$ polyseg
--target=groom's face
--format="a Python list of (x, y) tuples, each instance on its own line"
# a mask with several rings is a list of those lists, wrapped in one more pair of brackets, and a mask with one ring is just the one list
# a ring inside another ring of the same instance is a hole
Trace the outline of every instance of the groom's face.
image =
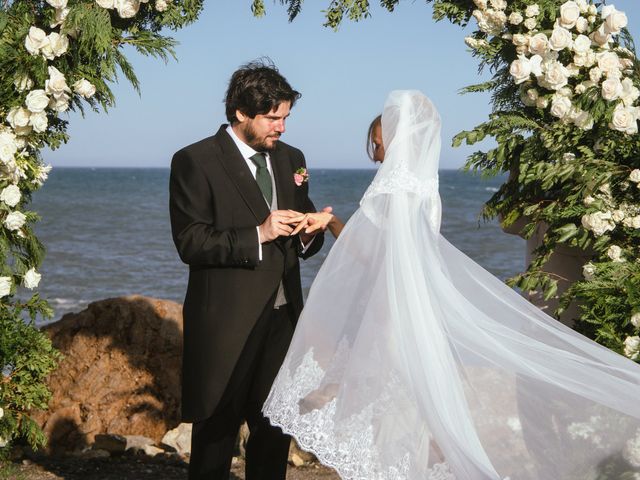
[(280, 137), (285, 131), (285, 122), (290, 112), (290, 102), (283, 102), (266, 114), (258, 114), (253, 118), (248, 117), (238, 110), (235, 117), (239, 120), (237, 132), (243, 141), (257, 151), (270, 151), (274, 149)]

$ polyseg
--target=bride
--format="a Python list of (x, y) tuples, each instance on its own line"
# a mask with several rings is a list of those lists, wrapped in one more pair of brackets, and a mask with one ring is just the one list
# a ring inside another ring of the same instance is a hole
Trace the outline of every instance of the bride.
[[(286, 358), (263, 409), (273, 424), (280, 426), (323, 463), (336, 469), (342, 479), (387, 480), (569, 480), (640, 479), (640, 366), (587, 339), (537, 309), (450, 244), (440, 233), (441, 204), (438, 192), (438, 167), (440, 147), (440, 116), (432, 103), (418, 91), (394, 91), (388, 96), (382, 116), (383, 163), (360, 203), (360, 207), (344, 227), (314, 282)], [(326, 225), (328, 213), (304, 221), (306, 226)]]

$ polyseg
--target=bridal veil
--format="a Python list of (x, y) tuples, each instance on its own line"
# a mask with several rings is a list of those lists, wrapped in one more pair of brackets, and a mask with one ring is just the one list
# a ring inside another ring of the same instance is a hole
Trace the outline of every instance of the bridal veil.
[(343, 479), (374, 480), (569, 480), (640, 479), (640, 366), (582, 336), (545, 314), (455, 248), (439, 233), (441, 210), (438, 188), (438, 166), (440, 150), (440, 116), (431, 101), (418, 91), (394, 91), (388, 96), (382, 116), (382, 131), (386, 154), (383, 164), (328, 256), (314, 281), (290, 348), (263, 410), (267, 416), (325, 464), (335, 468)]

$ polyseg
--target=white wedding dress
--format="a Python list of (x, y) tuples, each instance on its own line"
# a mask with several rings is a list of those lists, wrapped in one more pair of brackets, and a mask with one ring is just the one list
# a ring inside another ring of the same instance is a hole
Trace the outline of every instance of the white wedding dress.
[(640, 479), (640, 366), (574, 332), (536, 308), (450, 244), (439, 232), (441, 212), (437, 175), (440, 149), (440, 116), (431, 102), (418, 91), (392, 91), (385, 105), (381, 121), (386, 157), (356, 212), (348, 222), (315, 279), (290, 348), (264, 407), (264, 413), (323, 463), (336, 469), (343, 479), (374, 480), (569, 480)]

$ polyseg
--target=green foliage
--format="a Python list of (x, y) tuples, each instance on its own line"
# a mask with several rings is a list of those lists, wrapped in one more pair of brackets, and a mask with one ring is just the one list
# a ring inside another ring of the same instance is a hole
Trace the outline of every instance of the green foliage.
[[(39, 280), (38, 271), (46, 250), (33, 232), (33, 226), (40, 217), (27, 209), (32, 193), (46, 181), (48, 171), (41, 159), (41, 150), (46, 147), (55, 149), (68, 140), (68, 120), (59, 117), (66, 109), (83, 113), (85, 107), (105, 111), (116, 102), (110, 86), (122, 74), (138, 92), (141, 86), (123, 48), (129, 46), (142, 55), (156, 57), (166, 62), (175, 56), (175, 40), (165, 35), (166, 29), (174, 30), (195, 21), (202, 8), (203, 0), (153, 0), (139, 5), (139, 10), (130, 15), (123, 11), (103, 8), (93, 0), (70, 0), (67, 11), (57, 11), (44, 1), (9, 1), (0, 3), (0, 98), (0, 131), (6, 146), (10, 135), (16, 151), (0, 163), (0, 193), (9, 187), (20, 189), (17, 204), (10, 200), (0, 202), (0, 354), (0, 444), (19, 438), (25, 439), (34, 449), (42, 446), (46, 439), (30, 415), (31, 409), (46, 409), (50, 395), (45, 380), (55, 368), (60, 358), (45, 334), (37, 328), (35, 322), (52, 316), (51, 306), (36, 293), (26, 300), (24, 287), (33, 289)], [(42, 34), (68, 40), (68, 45), (59, 44), (56, 51), (51, 42), (49, 51), (40, 46), (35, 51), (29, 52), (25, 41), (33, 26), (41, 30)], [(49, 103), (39, 111), (27, 103), (27, 95), (40, 91)], [(20, 108), (29, 115), (29, 125), (12, 123), (12, 116)], [(32, 120), (43, 111), (44, 123), (37, 128)], [(52, 87), (54, 75), (63, 76), (62, 86)], [(82, 81), (86, 82), (84, 91), (77, 86)], [(66, 13), (62, 21), (55, 16)], [(11, 214), (13, 223), (6, 223)]]

